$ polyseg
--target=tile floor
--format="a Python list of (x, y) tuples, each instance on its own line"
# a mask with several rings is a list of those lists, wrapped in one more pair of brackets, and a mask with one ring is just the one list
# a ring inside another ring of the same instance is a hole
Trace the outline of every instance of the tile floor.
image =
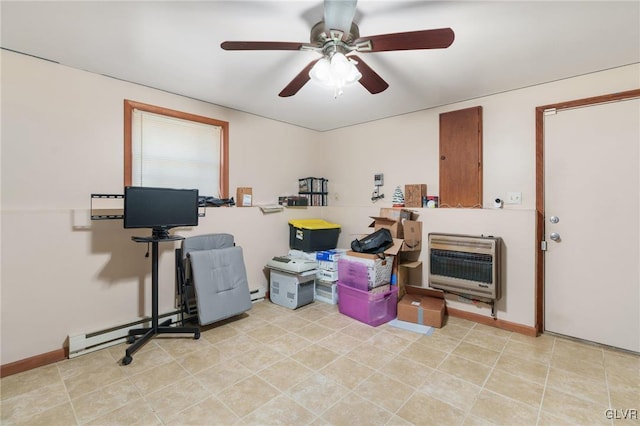
[(120, 366), (124, 344), (1, 379), (1, 425), (350, 425), (513, 425), (640, 424), (640, 357), (629, 354), (548, 335), (533, 338), (450, 317), (446, 325), (428, 337), (384, 325), (373, 328), (340, 314), (335, 306), (317, 302), (294, 311), (262, 300), (240, 318), (206, 329), (198, 341), (183, 335), (157, 337), (136, 353), (130, 366)]

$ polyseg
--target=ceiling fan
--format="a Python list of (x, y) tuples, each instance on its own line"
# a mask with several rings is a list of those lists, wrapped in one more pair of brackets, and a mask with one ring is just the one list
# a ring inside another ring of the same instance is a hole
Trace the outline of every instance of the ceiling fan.
[(447, 48), (454, 42), (454, 31), (450, 28), (445, 28), (393, 33), (364, 37), (360, 36), (358, 27), (353, 21), (357, 0), (324, 0), (324, 19), (313, 26), (310, 37), (310, 43), (266, 41), (226, 41), (220, 44), (223, 50), (290, 50), (313, 51), (321, 53), (322, 57), (312, 61), (279, 93), (280, 97), (293, 96), (312, 78), (334, 87), (336, 97), (342, 92), (342, 86), (357, 81), (373, 95), (388, 89), (388, 83), (354, 53)]

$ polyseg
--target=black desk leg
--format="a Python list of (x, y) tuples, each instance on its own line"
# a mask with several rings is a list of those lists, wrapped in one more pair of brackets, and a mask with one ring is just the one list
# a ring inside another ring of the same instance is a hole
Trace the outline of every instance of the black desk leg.
[[(198, 327), (170, 327), (172, 320), (169, 319), (159, 324), (158, 301), (158, 240), (155, 239), (151, 241), (152, 245), (152, 318), (151, 316), (152, 326), (148, 328), (131, 329), (128, 334), (127, 343), (132, 344), (125, 350), (125, 355), (122, 360), (122, 365), (129, 365), (132, 361), (132, 355), (152, 338), (156, 335), (160, 334), (181, 333), (193, 333), (196, 340), (200, 338), (200, 331)], [(143, 335), (136, 340), (137, 335)]]

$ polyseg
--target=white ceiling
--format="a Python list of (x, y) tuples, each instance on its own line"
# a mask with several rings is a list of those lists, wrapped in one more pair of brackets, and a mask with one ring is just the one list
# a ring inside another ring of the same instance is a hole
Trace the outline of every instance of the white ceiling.
[(293, 97), (281, 98), (277, 95), (305, 65), (320, 55), (314, 52), (290, 51), (225, 51), (220, 48), (221, 41), (232, 40), (308, 42), (311, 27), (323, 17), (323, 1), (81, 1), (59, 2), (1, 1), (1, 47), (82, 69), (308, 128), (323, 131), (598, 71), (640, 62), (640, 1), (601, 1), (359, 1), (355, 18), (362, 36), (427, 29), (449, 27), (455, 31), (455, 42), (447, 49), (365, 53), (359, 54), (391, 87), (373, 96), (358, 84), (347, 87), (341, 97), (334, 99), (332, 91), (309, 82)]

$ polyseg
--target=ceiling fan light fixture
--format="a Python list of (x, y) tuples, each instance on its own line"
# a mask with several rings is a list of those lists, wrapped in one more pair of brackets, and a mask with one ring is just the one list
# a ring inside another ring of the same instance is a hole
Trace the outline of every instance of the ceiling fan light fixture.
[(323, 58), (312, 60), (292, 79), (278, 95), (283, 98), (295, 95), (309, 80), (334, 89), (334, 98), (340, 95), (344, 86), (358, 82), (371, 94), (377, 94), (386, 90), (390, 85), (357, 55), (358, 53), (447, 48), (454, 42), (455, 34), (451, 28), (444, 28), (391, 33), (360, 37), (359, 27), (353, 21), (355, 15), (357, 0), (324, 0), (324, 19), (311, 28), (309, 43), (268, 41), (225, 41), (220, 46), (225, 50), (272, 50), (311, 51), (321, 53)]
[(362, 76), (355, 66), (356, 62), (348, 58), (342, 52), (334, 52), (330, 58), (324, 57), (317, 62), (309, 72), (309, 77), (314, 81), (324, 86), (329, 87), (334, 89), (334, 97), (341, 95), (344, 87), (357, 82)]
[(309, 72), (309, 76), (312, 80), (324, 85), (329, 85), (331, 78), (331, 67), (330, 62), (325, 56), (317, 62), (316, 63)]
[(335, 77), (340, 80), (345, 79), (351, 74), (351, 69), (353, 66), (349, 61), (344, 54), (339, 53), (335, 53), (332, 57), (330, 61), (331, 75)]

